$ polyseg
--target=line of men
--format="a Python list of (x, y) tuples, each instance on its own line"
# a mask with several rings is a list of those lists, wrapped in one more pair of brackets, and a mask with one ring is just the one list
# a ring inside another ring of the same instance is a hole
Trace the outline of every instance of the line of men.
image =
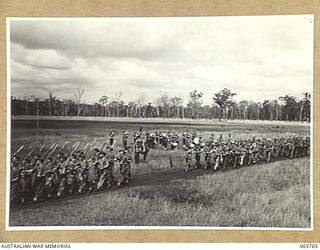
[[(310, 156), (310, 138), (308, 137), (304, 138), (300, 136), (282, 137), (270, 139), (262, 138), (262, 139), (254, 137), (246, 140), (231, 141), (231, 134), (227, 141), (223, 141), (221, 134), (219, 140), (214, 140), (214, 135), (212, 134), (210, 139), (207, 143), (202, 141), (201, 136), (189, 135), (185, 134), (183, 141), (184, 145), (186, 165), (185, 171), (188, 172), (193, 169), (202, 168), (207, 169), (211, 168), (215, 171), (219, 169), (225, 169), (229, 167), (235, 168), (260, 163), (266, 163), (283, 159), (289, 159), (307, 156)], [(201, 165), (201, 157), (203, 157), (205, 163)], [(191, 163), (194, 155), (194, 164)]]
[(172, 131), (168, 132), (156, 131), (151, 133), (146, 130), (146, 148), (170, 149), (169, 157), (171, 168), (173, 164), (174, 151), (182, 144), (185, 155), (185, 159), (186, 163), (185, 172), (188, 172), (194, 169), (202, 168), (207, 169), (211, 168), (215, 171), (219, 169), (225, 169), (229, 167), (235, 168), (247, 165), (252, 165), (265, 162), (266, 163), (283, 159), (289, 159), (302, 157), (310, 155), (310, 137), (294, 136), (274, 138), (270, 139), (264, 138), (257, 138), (253, 137), (249, 139), (232, 141), (230, 133), (228, 139), (224, 141), (221, 133), (217, 141), (212, 133), (208, 141), (203, 141), (201, 134), (185, 132), (181, 134)]
[[(141, 128), (133, 134), (133, 143), (128, 144), (129, 136), (127, 131), (122, 131), (122, 146), (116, 155), (113, 149), (116, 143), (115, 132), (111, 130), (108, 135), (109, 139), (101, 148), (95, 147), (95, 140), (91, 145), (87, 144), (83, 150), (78, 150), (80, 142), (74, 144), (70, 153), (65, 152), (66, 142), (60, 149), (56, 143), (46, 150), (44, 145), (38, 149), (34, 147), (25, 157), (18, 157), (23, 145), (18, 151), (12, 155), (11, 166), (11, 201), (15, 203), (24, 203), (31, 200), (36, 201), (43, 199), (65, 196), (70, 194), (91, 192), (103, 189), (128, 184), (132, 178), (131, 173), (131, 163), (139, 164), (141, 160), (146, 161), (150, 149), (170, 150), (169, 155), (170, 166), (173, 167), (173, 160), (176, 150), (181, 146), (185, 153), (186, 172), (199, 168), (207, 169), (211, 168), (215, 171), (221, 168), (237, 167), (286, 158), (302, 157), (310, 154), (310, 138), (292, 137), (268, 139), (259, 139), (253, 138), (246, 140), (232, 141), (231, 136), (224, 142), (221, 134), (217, 141), (212, 133), (209, 141), (203, 141), (201, 135), (195, 133), (191, 134), (186, 132), (180, 134), (174, 131), (164, 132), (159, 130), (154, 132), (144, 131)], [(119, 175), (114, 176), (115, 168), (118, 168)]]
[[(45, 147), (36, 148), (34, 147), (27, 155), (22, 158), (19, 157), (17, 152), (11, 157), (11, 186), (10, 195), (12, 203), (24, 203), (31, 200), (35, 201), (56, 197), (60, 197), (72, 194), (90, 192), (107, 188), (129, 184), (131, 177), (131, 164), (132, 160), (131, 153), (137, 146), (135, 143), (119, 150), (118, 155), (113, 152), (115, 141), (110, 140), (111, 145), (105, 145), (100, 149), (97, 147), (91, 147), (91, 149), (86, 151), (87, 145), (84, 150), (77, 150), (80, 142), (75, 143), (70, 153), (64, 153), (64, 149), (66, 143), (57, 151), (57, 144), (53, 144), (48, 150), (43, 150)], [(118, 167), (119, 175), (115, 177), (114, 174), (116, 165)], [(55, 156), (52, 158), (53, 152), (55, 152)]]

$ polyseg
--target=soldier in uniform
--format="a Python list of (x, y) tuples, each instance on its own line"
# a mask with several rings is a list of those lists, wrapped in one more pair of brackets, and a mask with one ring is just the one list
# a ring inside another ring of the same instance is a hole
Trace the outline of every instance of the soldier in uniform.
[(77, 178), (78, 184), (79, 190), (78, 188), (78, 193), (82, 193), (87, 188), (88, 176), (88, 162), (89, 161), (85, 160), (85, 156), (83, 153), (79, 158), (79, 167), (77, 173)]
[(36, 163), (35, 170), (34, 168), (35, 180), (34, 185), (33, 185), (35, 188), (33, 200), (35, 202), (39, 201), (38, 200), (43, 194), (45, 186), (46, 180), (45, 164), (50, 164), (51, 159), (45, 163), (42, 161), (44, 160), (39, 159)]
[(197, 145), (195, 149), (195, 161), (196, 159), (195, 169), (201, 168), (201, 162), (200, 164), (202, 150), (200, 146), (201, 145)]
[(18, 156), (14, 155), (11, 160), (11, 169), (10, 167), (11, 172), (10, 176), (11, 176), (10, 195), (10, 202), (16, 203), (20, 201), (20, 194), (21, 190), (20, 183), (21, 167), (19, 165), (20, 159)]
[(223, 140), (223, 135), (221, 133), (219, 136), (219, 142), (221, 143)]
[(222, 155), (221, 160), (222, 164), (222, 168), (225, 169), (228, 167), (229, 157), (229, 152), (227, 146), (225, 142), (222, 142), (222, 151), (221, 149)]
[(88, 162), (88, 191), (91, 192), (95, 190), (97, 186), (97, 184), (99, 180), (99, 162), (97, 158), (91, 158)]
[(214, 134), (213, 132), (210, 136), (210, 143), (213, 143), (214, 141)]
[(192, 168), (191, 164), (193, 152), (192, 147), (190, 148), (186, 148), (185, 158), (186, 162), (186, 165), (185, 172), (188, 172), (192, 170)]
[(216, 171), (218, 170), (223, 160), (222, 157), (222, 149), (220, 144), (214, 144), (213, 148), (214, 160), (214, 169), (212, 170)]
[(67, 176), (68, 164), (67, 159), (66, 159), (63, 157), (61, 157), (59, 162), (58, 163), (57, 169), (58, 173), (59, 185), (57, 196), (57, 197), (61, 197), (66, 191), (67, 185)]
[(134, 149), (135, 157), (135, 163), (138, 164), (139, 164), (140, 158), (140, 154), (144, 154), (145, 160), (147, 156), (145, 144), (141, 137), (139, 137), (136, 141)]
[(109, 145), (112, 146), (113, 146), (114, 142), (114, 138), (115, 134), (112, 129), (111, 131), (110, 129), (109, 138)]
[(171, 149), (169, 155), (169, 160), (171, 169), (173, 166), (174, 168), (173, 163), (173, 155), (176, 150), (177, 150), (178, 146), (178, 142), (176, 137), (173, 137), (172, 140), (170, 140)]
[(187, 142), (187, 133), (185, 132), (183, 132), (182, 137), (182, 144), (185, 146)]
[(304, 154), (302, 155), (306, 156), (310, 156), (310, 137), (306, 137), (303, 143), (304, 147)]
[(113, 174), (114, 168), (114, 164), (116, 160), (115, 155), (110, 152), (109, 152), (106, 157), (107, 164), (106, 173), (106, 186), (107, 188), (111, 188), (114, 183), (114, 178)]
[(168, 145), (168, 137), (166, 133), (162, 133), (162, 147), (165, 151), (167, 149)]
[(127, 147), (128, 135), (127, 131), (123, 130), (122, 136), (123, 140), (123, 148), (126, 149)]
[(23, 162), (22, 160), (21, 173), (21, 177), (20, 181), (21, 185), (21, 191), (20, 196), (21, 200), (21, 204), (23, 204), (33, 197), (33, 192), (33, 184), (32, 186), (33, 172), (34, 170), (30, 167), (31, 163), (31, 160), (27, 158)]
[(108, 165), (106, 158), (106, 154), (104, 152), (100, 152), (99, 155), (98, 160), (98, 164), (99, 180), (97, 184), (97, 190), (99, 190), (103, 188), (105, 184), (107, 175), (107, 163)]
[(75, 155), (74, 154), (69, 162), (67, 172), (67, 181), (68, 193), (71, 194), (72, 194), (78, 191), (77, 180), (78, 169), (80, 166), (79, 162), (77, 160), (77, 156)]
[(155, 141), (155, 134), (153, 133), (149, 133), (147, 130), (146, 133), (146, 147), (153, 149), (154, 149)]
[(120, 186), (123, 184), (129, 184), (129, 182), (131, 178), (131, 160), (128, 154), (128, 151), (126, 150), (120, 150), (118, 159), (118, 162), (120, 170), (120, 177), (118, 181), (117, 185)]
[(212, 149), (210, 145), (210, 143), (207, 143), (205, 148), (204, 150), (205, 156), (205, 160), (206, 164), (204, 168), (207, 169), (208, 169), (212, 166), (211, 165)]
[(247, 152), (244, 142), (240, 147), (240, 161), (239, 163), (240, 167), (244, 166), (246, 163), (245, 164)]

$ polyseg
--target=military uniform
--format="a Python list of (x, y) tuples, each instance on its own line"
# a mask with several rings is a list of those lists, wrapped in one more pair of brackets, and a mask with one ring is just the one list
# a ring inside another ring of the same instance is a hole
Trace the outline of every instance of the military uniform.
[(122, 134), (123, 142), (123, 148), (126, 149), (127, 147), (128, 137), (128, 133), (124, 130)]
[(186, 167), (185, 172), (189, 172), (192, 168), (191, 164), (192, 158), (192, 151), (191, 149), (187, 149), (185, 156), (186, 163)]
[(131, 178), (131, 158), (127, 155), (127, 151), (122, 151), (121, 153), (120, 151), (120, 155), (118, 158), (119, 165), (120, 171), (120, 178), (118, 179), (118, 183), (117, 185), (119, 186), (123, 184), (128, 184)]
[(114, 142), (114, 138), (115, 134), (112, 130), (110, 130), (109, 137), (109, 145), (112, 146), (113, 146)]

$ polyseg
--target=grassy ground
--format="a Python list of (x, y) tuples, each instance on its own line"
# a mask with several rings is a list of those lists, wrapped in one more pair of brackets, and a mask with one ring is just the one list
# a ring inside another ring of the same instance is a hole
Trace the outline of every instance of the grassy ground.
[[(181, 174), (184, 167), (183, 152), (178, 150), (174, 156), (174, 169), (170, 168), (168, 152), (156, 149), (151, 151), (147, 162), (138, 165), (134, 165), (132, 170), (135, 178), (131, 186), (121, 189), (109, 191), (32, 205), (20, 208), (12, 208), (10, 214), (10, 225), (22, 225), (26, 226), (39, 225), (147, 225), (160, 226), (178, 225), (216, 226), (277, 227), (310, 227), (310, 187), (309, 183), (310, 163), (308, 158), (289, 160), (223, 172), (218, 172), (191, 178), (192, 174)], [(25, 145), (25, 152), (35, 144), (45, 143), (49, 145), (56, 141), (61, 145), (66, 141), (70, 141), (69, 149), (77, 140), (81, 140), (80, 149), (95, 139), (99, 146), (103, 144), (110, 129), (117, 133), (116, 140), (121, 143), (121, 133), (123, 129), (128, 130), (131, 136), (128, 142), (132, 141), (132, 132), (138, 129), (141, 124), (129, 123), (82, 121), (40, 121), (39, 135), (36, 136), (35, 121), (15, 120), (12, 124), (12, 150), (16, 150), (20, 145)], [(271, 137), (293, 135), (309, 135), (309, 127), (305, 125), (277, 123), (268, 124), (254, 123), (225, 123), (217, 122), (211, 125), (162, 124), (156, 122), (152, 124), (143, 124), (144, 129), (155, 130), (155, 129), (197, 132), (201, 133), (204, 139), (208, 139), (212, 131), (218, 136), (221, 132), (226, 139), (230, 132), (233, 136), (233, 140), (255, 136), (260, 137)], [(121, 146), (116, 144), (116, 151)], [(166, 177), (163, 173), (170, 173)], [(140, 180), (144, 178), (149, 180)]]
[(249, 167), (226, 172), (218, 172), (191, 179), (181, 179), (173, 180), (167, 185), (159, 185), (139, 186), (89, 195), (76, 199), (63, 200), (43, 206), (33, 206), (20, 209), (16, 208), (11, 211), (10, 218), (10, 225), (38, 226), (51, 225), (79, 226), (100, 225), (109, 226), (113, 225), (140, 226), (223, 226), (250, 227), (310, 227), (310, 208), (309, 159), (303, 159), (280, 162)]

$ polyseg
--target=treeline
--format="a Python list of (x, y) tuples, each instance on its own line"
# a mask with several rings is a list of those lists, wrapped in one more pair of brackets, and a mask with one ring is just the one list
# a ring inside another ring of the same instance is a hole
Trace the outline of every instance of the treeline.
[(265, 100), (261, 102), (245, 101), (235, 102), (232, 97), (236, 94), (227, 89), (223, 89), (212, 97), (213, 102), (212, 105), (202, 105), (202, 101), (203, 93), (196, 90), (190, 92), (190, 99), (187, 105), (182, 105), (182, 99), (178, 97), (171, 98), (164, 94), (160, 96), (152, 103), (144, 103), (144, 97), (127, 103), (121, 100), (121, 94), (115, 100), (109, 101), (108, 96), (102, 96), (95, 104), (87, 104), (80, 101), (85, 90), (77, 90), (73, 98), (62, 100), (58, 99), (50, 93), (49, 98), (42, 100), (33, 96), (22, 98), (11, 97), (11, 109), (12, 115), (29, 115), (52, 116), (90, 116), (113, 117), (137, 117), (150, 118), (154, 117), (165, 118), (171, 118), (212, 119), (237, 119), (260, 120), (306, 121), (310, 121), (310, 103), (311, 95), (308, 93), (303, 93), (303, 98), (299, 99), (296, 97), (288, 95), (282, 96), (274, 100)]

